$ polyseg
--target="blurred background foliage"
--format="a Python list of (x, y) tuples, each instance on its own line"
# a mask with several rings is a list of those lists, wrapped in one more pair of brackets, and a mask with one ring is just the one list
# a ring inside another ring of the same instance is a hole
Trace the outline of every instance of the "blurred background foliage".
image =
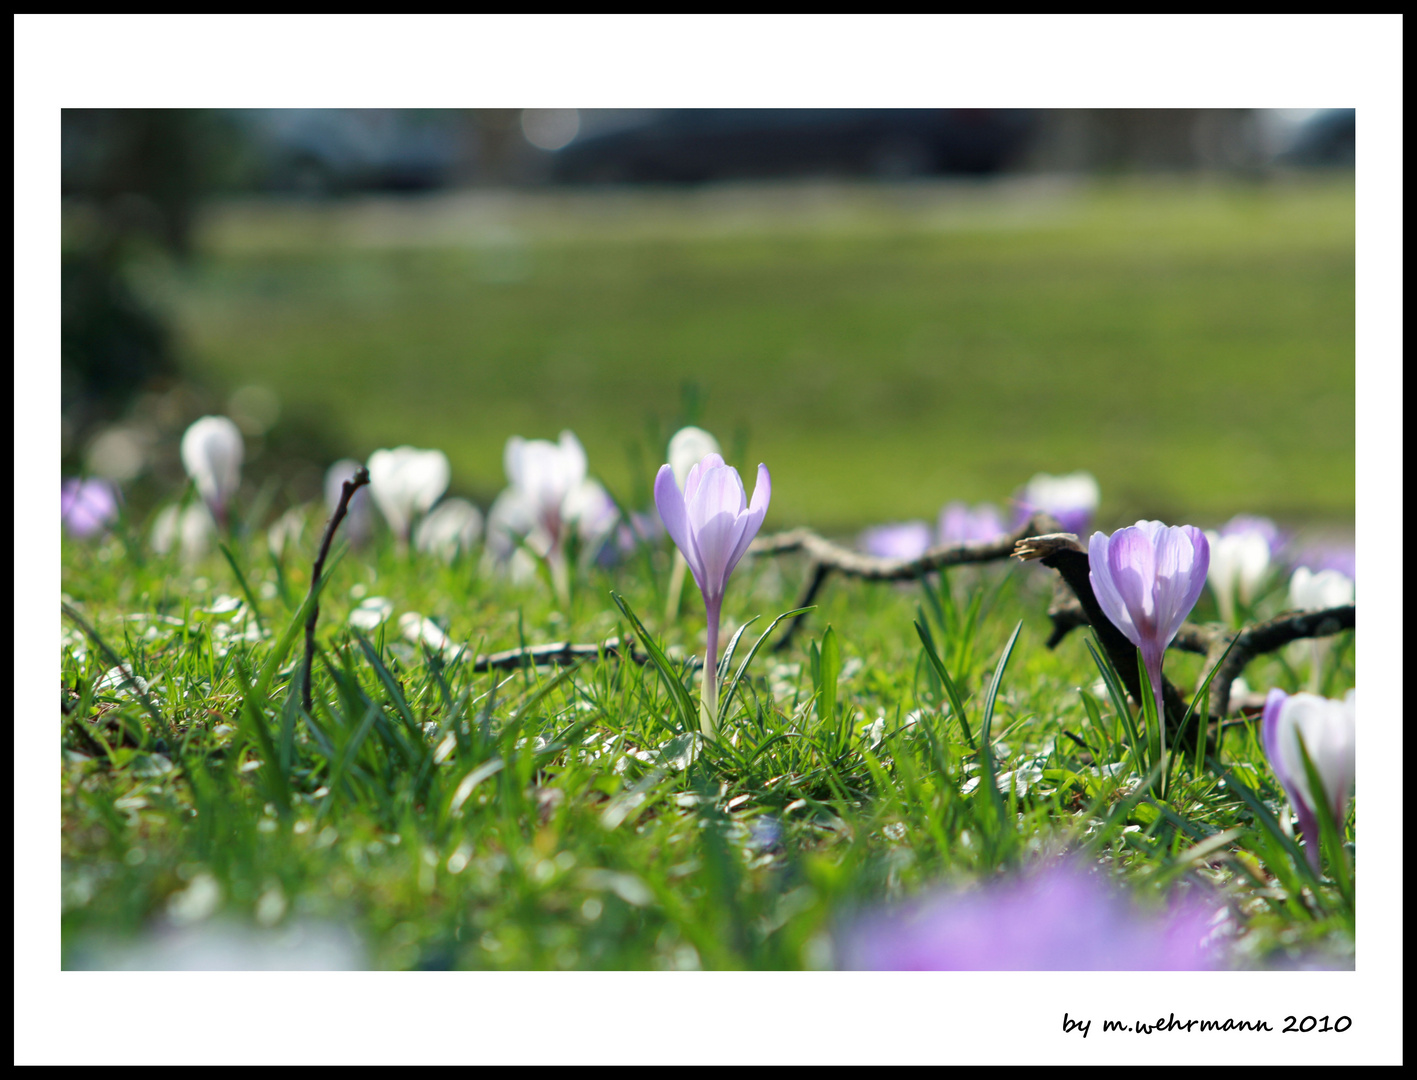
[(231, 414), (247, 434), (250, 479), (275, 503), (313, 497), (329, 461), (405, 442), (447, 451), (457, 491), (487, 503), (503, 482), (501, 456), (507, 436), (551, 437), (568, 426), (586, 443), (593, 469), (623, 501), (642, 505), (669, 431), (689, 419), (715, 430), (740, 465), (766, 460), (775, 474), (774, 519), (837, 531), (884, 519), (934, 515), (949, 498), (1003, 501), (1034, 472), (1091, 469), (1103, 484), (1103, 523), (1151, 516), (1209, 524), (1242, 510), (1297, 523), (1351, 523), (1354, 497), (1354, 215), (1352, 111), (578, 110), (66, 110), (63, 115), (63, 470), (112, 476), (141, 508), (182, 482), (175, 447), (185, 424), (209, 411)]

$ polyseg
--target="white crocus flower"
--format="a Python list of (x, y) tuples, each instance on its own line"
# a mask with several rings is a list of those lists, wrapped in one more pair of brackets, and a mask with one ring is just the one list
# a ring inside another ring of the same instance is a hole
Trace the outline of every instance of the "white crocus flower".
[[(1315, 573), (1307, 567), (1301, 566), (1296, 568), (1290, 579), (1289, 596), (1291, 608), (1306, 611), (1319, 611), (1355, 603), (1355, 583), (1339, 570), (1327, 569)], [(1325, 638), (1313, 638), (1309, 643), (1311, 662), (1310, 686), (1316, 694), (1322, 685), (1324, 664), (1331, 643)], [(1302, 644), (1294, 643), (1300, 647), (1289, 651), (1302, 654)]]
[(568, 494), (563, 504), (563, 513), (566, 524), (574, 527), (582, 543), (586, 558), (592, 558), (613, 532), (620, 519), (620, 510), (603, 486), (595, 479), (585, 479)]
[(1235, 610), (1235, 600), (1237, 592), (1241, 603), (1247, 606), (1252, 603), (1270, 568), (1270, 546), (1268, 540), (1258, 532), (1223, 534), (1208, 529), (1206, 535), (1210, 545), (1210, 562), (1208, 572), (1208, 582), (1217, 599), (1222, 620), (1231, 624)]
[[(593, 541), (605, 518), (604, 504), (614, 507), (598, 483), (586, 479), (587, 461), (583, 447), (573, 433), (564, 430), (555, 444), (547, 440), (528, 440), (514, 435), (508, 442), (503, 459), (510, 486), (498, 496), (488, 516), (488, 546), (499, 560), (509, 560), (522, 545), (547, 560), (559, 598), (565, 603), (570, 589), (565, 545), (574, 527), (582, 538)], [(611, 518), (605, 533), (615, 524)]]
[(372, 498), (401, 543), (408, 540), (414, 518), (430, 510), (447, 488), (450, 478), (450, 467), (446, 455), (437, 450), (420, 450), (407, 445), (391, 450), (383, 449), (375, 451), (369, 458), (370, 486)]
[[(373, 534), (373, 511), (367, 485), (356, 490), (348, 505), (342, 531), (352, 544), (358, 546), (367, 542)], [(362, 464), (352, 459), (341, 459), (330, 466), (325, 475), (324, 484), (324, 494), (327, 507), (332, 515), (342, 496), (344, 483), (352, 479)]]
[(1299, 610), (1316, 611), (1352, 604), (1355, 599), (1355, 583), (1340, 571), (1331, 569), (1314, 572), (1307, 567), (1301, 566), (1296, 568), (1290, 580), (1289, 594), (1291, 607)]
[(229, 502), (239, 487), (244, 445), (240, 430), (232, 420), (223, 416), (206, 416), (193, 423), (185, 432), (180, 447), (181, 457), (185, 470), (194, 482), (198, 492), (219, 522), (224, 522)]
[(667, 457), (677, 482), (682, 490), (691, 468), (710, 454), (721, 454), (720, 444), (710, 433), (698, 427), (690, 426), (680, 430), (670, 439)]
[(460, 554), (470, 551), (481, 535), (483, 523), (482, 513), (471, 503), (461, 498), (450, 498), (442, 501), (424, 517), (415, 529), (414, 544), (417, 550), (435, 555), (450, 563)]
[[(1341, 702), (1306, 693), (1287, 695), (1278, 689), (1269, 692), (1262, 717), (1262, 737), (1270, 763), (1295, 808), (1311, 865), (1319, 869), (1319, 830), (1317, 808), (1321, 799), (1325, 802), (1340, 830), (1343, 826), (1348, 801), (1352, 793), (1356, 768), (1356, 690), (1350, 689)], [(1300, 737), (1324, 789), (1318, 792), (1312, 791), (1299, 749)]]
[(150, 540), (153, 549), (159, 554), (167, 554), (176, 546), (184, 563), (195, 563), (210, 551), (217, 535), (217, 526), (205, 504), (191, 503), (185, 509), (175, 504), (164, 508), (155, 519)]
[(557, 443), (544, 440), (528, 440), (515, 436), (509, 439), (504, 455), (504, 464), (510, 484), (519, 494), (544, 537), (550, 551), (559, 550), (564, 537), (566, 499), (586, 480), (587, 460), (583, 447), (572, 432), (563, 430)]

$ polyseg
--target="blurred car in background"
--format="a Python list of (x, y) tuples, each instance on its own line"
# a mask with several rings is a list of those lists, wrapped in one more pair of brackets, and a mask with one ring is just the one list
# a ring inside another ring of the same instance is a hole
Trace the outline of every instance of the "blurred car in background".
[(556, 151), (551, 171), (553, 181), (564, 183), (663, 182), (672, 183), (814, 174), (859, 175), (889, 179), (949, 173), (990, 174), (1005, 168), (1025, 150), (1037, 124), (1035, 114), (1027, 110), (904, 109), (685, 109), (657, 112), (632, 124), (599, 134), (588, 133)]
[(250, 143), (255, 185), (260, 190), (316, 195), (336, 195), (359, 191), (413, 192), (447, 187), (474, 154), (463, 114), (454, 110), (386, 109), (251, 109), (236, 113)]
[(1351, 167), (1355, 165), (1356, 131), (1356, 111), (1352, 109), (1320, 109), (1297, 127), (1288, 146), (1278, 155), (1277, 159), (1281, 164), (1320, 166)]

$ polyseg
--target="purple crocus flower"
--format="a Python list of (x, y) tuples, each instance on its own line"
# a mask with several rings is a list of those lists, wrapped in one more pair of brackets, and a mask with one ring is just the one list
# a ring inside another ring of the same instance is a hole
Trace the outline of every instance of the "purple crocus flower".
[[(1350, 690), (1342, 702), (1307, 693), (1288, 694), (1275, 688), (1268, 693), (1262, 716), (1262, 738), (1272, 769), (1284, 787), (1297, 816), (1308, 859), (1316, 872), (1320, 868), (1317, 798), (1325, 799), (1340, 830), (1345, 819), (1348, 800), (1352, 793), (1356, 764), (1355, 721), (1355, 690)], [(1325, 790), (1317, 794), (1311, 791), (1296, 736), (1300, 736)]]
[(690, 469), (682, 493), (669, 463), (662, 466), (655, 479), (655, 503), (668, 533), (684, 557), (703, 595), (707, 620), (707, 651), (704, 665), (701, 722), (705, 734), (713, 738), (717, 727), (717, 684), (718, 636), (722, 601), (728, 579), (762, 525), (770, 501), (771, 485), (768, 468), (760, 463), (751, 505), (737, 470), (727, 465), (719, 454), (709, 454)]
[(913, 560), (923, 554), (930, 546), (931, 538), (929, 526), (921, 520), (877, 526), (864, 530), (859, 539), (859, 546), (865, 553), (882, 558)]
[(1198, 970), (1216, 967), (1219, 959), (1211, 938), (1218, 906), (1193, 898), (1160, 911), (1148, 911), (1081, 865), (1062, 862), (972, 891), (941, 894), (900, 909), (878, 913), (861, 921), (843, 937), (841, 966), (853, 970)]
[(106, 530), (107, 526), (118, 517), (118, 497), (116, 489), (109, 481), (97, 478), (85, 480), (72, 478), (63, 482), (61, 490), (61, 519), (65, 530), (75, 537), (86, 538)]
[(1352, 545), (1334, 544), (1315, 544), (1307, 547), (1294, 560), (1295, 567), (1305, 567), (1314, 572), (1322, 572), (1328, 570), (1336, 571), (1351, 581), (1356, 580), (1356, 551)]
[(1203, 531), (1193, 526), (1168, 526), (1156, 521), (1141, 521), (1108, 535), (1095, 531), (1089, 542), (1090, 580), (1098, 603), (1110, 621), (1139, 649), (1155, 694), (1158, 716), (1164, 716), (1161, 675), (1164, 652), (1197, 601), (1206, 583), (1209, 564), (1209, 546)]
[(1032, 514), (1039, 511), (1048, 513), (1058, 520), (1064, 531), (1081, 536), (1100, 502), (1100, 488), (1095, 478), (1085, 470), (1062, 476), (1053, 476), (1041, 473), (1032, 477), (1018, 498), (1018, 516), (1015, 525), (1020, 526)]
[(996, 539), (1007, 531), (1003, 521), (996, 508), (989, 504), (981, 504), (972, 510), (963, 501), (955, 501), (946, 505), (941, 512), (938, 524), (939, 540), (940, 544), (950, 544), (980, 542)]

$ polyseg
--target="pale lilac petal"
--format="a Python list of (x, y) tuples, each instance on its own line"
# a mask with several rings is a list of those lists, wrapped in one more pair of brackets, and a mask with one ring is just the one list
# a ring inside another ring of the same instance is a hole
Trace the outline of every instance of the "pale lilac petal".
[(1109, 536), (1099, 531), (1093, 534), (1089, 543), (1090, 578), (1097, 601), (1110, 622), (1116, 627), (1134, 644), (1139, 644), (1140, 639), (1124, 600), (1113, 579), (1108, 556)]
[(1162, 530), (1155, 538), (1156, 580), (1155, 602), (1157, 641), (1164, 647), (1171, 641), (1198, 599), (1205, 583), (1209, 562), (1209, 546), (1204, 534), (1193, 526)]
[(683, 496), (678, 487), (671, 466), (667, 464), (661, 466), (655, 480), (654, 489), (655, 502), (666, 531), (688, 563), (701, 587), (701, 567), (693, 547)]
[(771, 495), (771, 482), (766, 466), (760, 463), (754, 492), (747, 514), (743, 516), (744, 526), (743, 531), (729, 558), (726, 569), (725, 578), (732, 573), (760, 529), (767, 511)]
[(724, 466), (701, 471), (698, 488), (692, 496), (686, 495), (685, 499), (687, 515), (692, 527), (702, 529), (709, 520), (722, 513), (728, 513), (736, 517), (742, 514), (746, 508), (746, 498), (741, 481), (735, 469)]
[(754, 491), (749, 509), (754, 512), (761, 512), (764, 516), (768, 508), (771, 497), (771, 480), (769, 472), (765, 464), (759, 464)]
[(1266, 754), (1282, 784), (1288, 788), (1288, 776), (1280, 774), (1279, 733), (1279, 721), (1283, 705), (1289, 696), (1282, 689), (1274, 688), (1269, 691), (1263, 708), (1261, 726), (1262, 739)]
[(723, 458), (718, 453), (711, 453), (706, 455), (695, 465), (690, 469), (684, 487), (684, 497), (686, 505), (694, 498), (702, 479), (709, 470), (726, 467)]
[(1147, 537), (1138, 529), (1122, 529), (1112, 535), (1107, 550), (1107, 564), (1113, 584), (1121, 598), (1137, 637), (1130, 639), (1139, 646), (1154, 637), (1156, 624), (1155, 595), (1155, 552)]
[(568, 490), (575, 489), (585, 478), (588, 467), (588, 459), (583, 447), (574, 433), (568, 430), (563, 430), (560, 435), (559, 442), (562, 466), (565, 472), (565, 485)]
[(696, 548), (702, 561), (703, 577), (698, 580), (706, 596), (722, 596), (728, 575), (728, 562), (745, 528), (746, 521), (731, 511), (723, 511), (711, 517), (696, 529), (693, 534)]

